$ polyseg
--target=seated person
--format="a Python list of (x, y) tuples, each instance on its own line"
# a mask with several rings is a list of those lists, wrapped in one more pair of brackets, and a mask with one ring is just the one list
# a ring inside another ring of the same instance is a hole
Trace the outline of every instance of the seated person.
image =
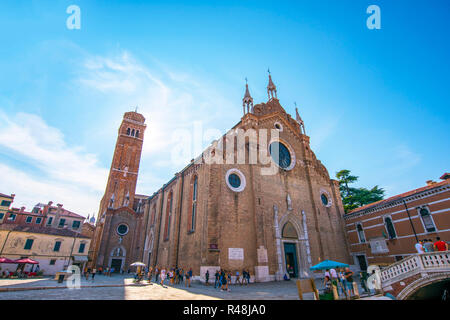
[(327, 275), (324, 280), (324, 287), (323, 294), (319, 294), (319, 300), (334, 300), (332, 290), (332, 283), (330, 277)]

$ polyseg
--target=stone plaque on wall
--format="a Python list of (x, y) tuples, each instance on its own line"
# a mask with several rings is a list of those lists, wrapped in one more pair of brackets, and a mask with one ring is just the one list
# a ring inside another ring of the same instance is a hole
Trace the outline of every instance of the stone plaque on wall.
[(244, 249), (242, 248), (229, 248), (229, 260), (244, 260)]
[(261, 247), (257, 249), (258, 264), (259, 263), (267, 263), (268, 261), (267, 252), (267, 248), (266, 250), (263, 246), (259, 246)]

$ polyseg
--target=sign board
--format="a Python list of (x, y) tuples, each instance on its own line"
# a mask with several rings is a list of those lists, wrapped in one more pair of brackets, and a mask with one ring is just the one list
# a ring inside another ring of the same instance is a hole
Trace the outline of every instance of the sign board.
[(228, 249), (229, 253), (229, 260), (244, 260), (244, 249), (242, 248), (230, 248)]

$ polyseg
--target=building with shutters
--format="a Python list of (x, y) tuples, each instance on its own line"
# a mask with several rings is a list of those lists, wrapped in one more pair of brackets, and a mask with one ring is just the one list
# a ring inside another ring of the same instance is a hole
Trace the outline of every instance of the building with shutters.
[(361, 270), (365, 270), (368, 265), (389, 265), (417, 252), (414, 245), (420, 240), (431, 239), (434, 243), (439, 236), (444, 241), (450, 242), (450, 173), (445, 173), (440, 178), (441, 182), (428, 181), (426, 186), (391, 197), (356, 209), (345, 215), (345, 224), (349, 241), (350, 249), (354, 264)]

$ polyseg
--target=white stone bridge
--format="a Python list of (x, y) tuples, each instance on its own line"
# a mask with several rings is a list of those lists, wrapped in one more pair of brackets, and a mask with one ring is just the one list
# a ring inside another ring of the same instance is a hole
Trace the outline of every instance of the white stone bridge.
[(447, 286), (450, 281), (450, 251), (435, 252), (420, 254), (415, 254), (393, 264), (381, 271), (381, 286), (384, 292), (392, 294), (396, 299), (401, 300), (411, 299), (420, 290), (435, 285), (443, 285)]

